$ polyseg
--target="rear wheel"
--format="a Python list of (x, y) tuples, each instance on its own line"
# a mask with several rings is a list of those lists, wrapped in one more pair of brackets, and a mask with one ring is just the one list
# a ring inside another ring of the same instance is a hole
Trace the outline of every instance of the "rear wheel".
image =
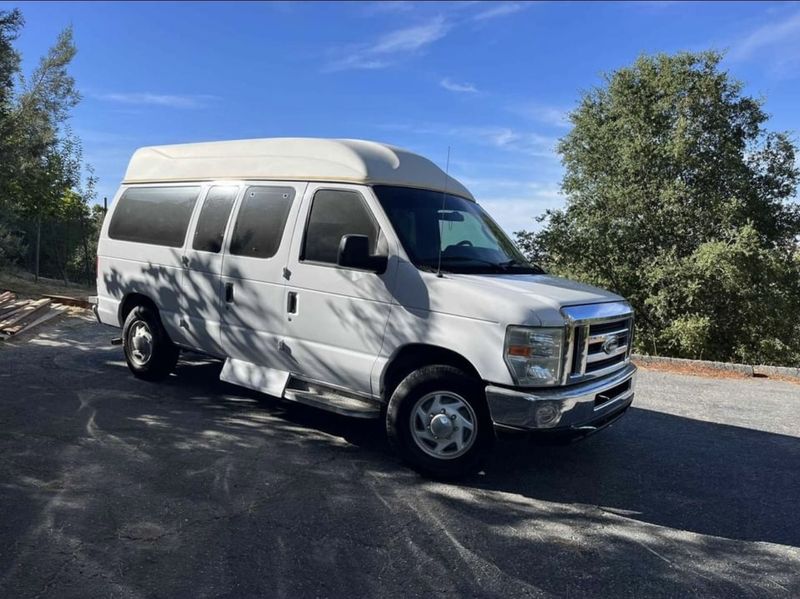
[(153, 381), (163, 380), (175, 369), (180, 351), (169, 338), (156, 311), (146, 306), (137, 306), (128, 314), (123, 327), (123, 343), (126, 360), (128, 367), (135, 376), (144, 380)]
[(422, 368), (408, 375), (392, 394), (387, 411), (387, 432), (390, 440), (400, 454), (410, 465), (423, 474), (437, 478), (453, 478), (465, 475), (477, 469), (493, 444), (494, 434), (481, 382), (452, 366), (436, 365)]

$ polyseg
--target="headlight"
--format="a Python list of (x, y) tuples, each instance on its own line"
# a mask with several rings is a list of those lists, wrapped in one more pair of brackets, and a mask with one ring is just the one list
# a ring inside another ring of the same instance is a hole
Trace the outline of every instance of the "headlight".
[(560, 384), (563, 360), (564, 328), (540, 328), (511, 326), (507, 329), (504, 357), (517, 386), (544, 386)]

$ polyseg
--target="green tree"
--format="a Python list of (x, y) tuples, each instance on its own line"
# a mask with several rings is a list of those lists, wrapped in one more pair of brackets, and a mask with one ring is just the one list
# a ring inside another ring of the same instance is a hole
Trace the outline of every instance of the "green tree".
[(30, 245), (35, 248), (34, 273), (38, 279), (40, 269), (41, 245), (46, 244), (45, 252), (55, 256), (54, 262), (65, 281), (67, 277), (65, 266), (70, 257), (60, 252), (62, 240), (58, 239), (58, 227), (52, 225), (49, 237), (42, 243), (42, 221), (47, 218), (52, 224), (59, 215), (60, 205), (67, 193), (81, 185), (82, 165), (80, 144), (66, 124), (70, 111), (80, 100), (73, 77), (69, 73), (68, 68), (76, 53), (72, 29), (67, 27), (60, 35), (29, 78), (19, 75), (20, 90), (12, 115), (12, 126), (9, 138), (17, 168), (10, 182), (13, 212), (35, 223), (35, 230), (30, 233)]
[(14, 94), (14, 84), (19, 72), (20, 64), (20, 57), (13, 44), (17, 38), (23, 23), (22, 15), (18, 9), (11, 11), (0, 11), (0, 210), (4, 210), (8, 203), (11, 190), (10, 182), (14, 176), (16, 163), (16, 154), (13, 150), (13, 136), (14, 120), (13, 116), (15, 99)]
[(585, 93), (570, 117), (573, 128), (558, 144), (566, 171), (562, 186), (567, 199), (566, 208), (545, 213), (541, 232), (518, 232), (519, 244), (550, 271), (614, 289), (631, 300), (637, 311), (638, 348), (655, 353), (710, 358), (791, 363), (800, 357), (800, 302), (797, 239), (800, 232), (800, 210), (793, 200), (800, 174), (795, 163), (795, 148), (789, 135), (766, 130), (767, 116), (760, 100), (744, 95), (741, 84), (720, 68), (721, 54), (712, 52), (640, 57), (633, 65), (606, 76), (604, 84)]

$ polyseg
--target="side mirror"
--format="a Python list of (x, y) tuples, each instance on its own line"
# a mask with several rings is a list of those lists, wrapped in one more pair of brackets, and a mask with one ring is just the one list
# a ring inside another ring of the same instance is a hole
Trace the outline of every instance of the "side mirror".
[(346, 235), (342, 237), (339, 245), (337, 263), (339, 266), (369, 271), (381, 274), (386, 271), (388, 260), (387, 256), (378, 256), (369, 254), (369, 240), (367, 236), (363, 235)]

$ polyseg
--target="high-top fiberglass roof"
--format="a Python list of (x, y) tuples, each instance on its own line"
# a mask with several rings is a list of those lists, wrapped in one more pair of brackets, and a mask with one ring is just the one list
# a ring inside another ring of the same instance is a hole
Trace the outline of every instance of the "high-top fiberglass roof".
[(458, 181), (445, 175), (441, 169), (428, 159), (403, 149), (375, 142), (359, 140), (306, 138), (269, 138), (146, 147), (137, 150), (131, 158), (123, 183), (215, 180), (234, 179), (299, 181), (319, 181), (410, 186), (442, 191), (446, 188), (448, 192), (472, 199), (470, 192)]

